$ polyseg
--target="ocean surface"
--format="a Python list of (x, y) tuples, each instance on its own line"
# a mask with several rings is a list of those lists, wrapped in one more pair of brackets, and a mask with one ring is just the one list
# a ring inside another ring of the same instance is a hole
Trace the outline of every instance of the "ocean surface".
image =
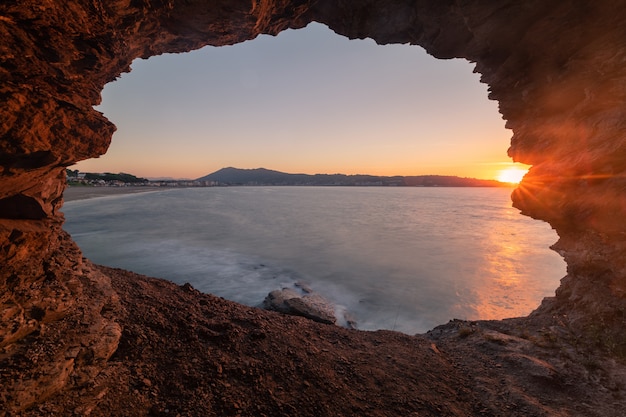
[(557, 241), (557, 234), (547, 224), (521, 215), (511, 205), (509, 188), (309, 187), (217, 187), (176, 189), (67, 202), (63, 208), (66, 218), (65, 228), (74, 238), (88, 258), (97, 263), (126, 269), (182, 284), (188, 282), (199, 290), (252, 306), (260, 305), (270, 291), (303, 282), (353, 316), (362, 330), (391, 329), (410, 334), (422, 333), (451, 319), (497, 319), (526, 315), (539, 305), (542, 298), (552, 296), (566, 272), (563, 259), (547, 247)]

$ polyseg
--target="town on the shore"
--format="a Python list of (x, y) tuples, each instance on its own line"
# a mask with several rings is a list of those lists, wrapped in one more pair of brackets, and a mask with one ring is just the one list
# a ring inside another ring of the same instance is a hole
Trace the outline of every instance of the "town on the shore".
[(115, 187), (186, 187), (211, 187), (220, 185), (215, 181), (179, 179), (150, 179), (138, 177), (131, 174), (123, 173), (88, 173), (67, 169), (67, 182), (69, 186)]
[(200, 178), (194, 179), (148, 179), (125, 173), (87, 173), (70, 169), (66, 170), (68, 186), (122, 187), (132, 186), (159, 187), (205, 187), (228, 186), (366, 186), (407, 187), (510, 187), (510, 184), (497, 181), (453, 176), (433, 175), (407, 176), (384, 176), (362, 175), (328, 174), (292, 174), (260, 168), (254, 169), (224, 168)]

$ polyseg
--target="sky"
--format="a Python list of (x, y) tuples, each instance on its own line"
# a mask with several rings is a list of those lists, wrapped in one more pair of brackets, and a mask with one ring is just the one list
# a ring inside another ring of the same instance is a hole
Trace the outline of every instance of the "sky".
[(313, 23), (303, 29), (284, 31), (275, 37), (264, 35), (234, 46), (210, 47), (184, 54), (168, 54), (132, 62), (132, 71), (104, 87), (102, 104), (96, 107), (118, 127), (105, 156), (79, 163), (71, 168), (86, 172), (127, 172), (141, 177), (197, 178), (226, 167), (271, 169), (292, 173), (329, 173), (387, 175), (451, 175), (489, 179), (497, 178), (499, 171), (513, 165), (506, 153), (512, 133), (505, 128), (496, 103), (487, 99), (487, 85), (481, 84), (472, 64), (464, 60), (436, 60), (419, 47), (408, 45), (377, 45), (373, 40), (348, 40), (320, 24)]

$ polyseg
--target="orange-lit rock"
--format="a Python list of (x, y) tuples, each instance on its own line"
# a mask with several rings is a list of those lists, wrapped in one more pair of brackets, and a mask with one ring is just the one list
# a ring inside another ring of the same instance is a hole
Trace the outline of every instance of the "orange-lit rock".
[[(299, 28), (314, 20), (324, 23), (338, 33), (351, 38), (370, 37), (380, 43), (409, 43), (421, 46), (438, 58), (462, 57), (474, 62), (513, 134), (509, 155), (516, 161), (534, 165), (512, 198), (524, 214), (549, 222), (561, 236), (556, 249), (568, 262), (568, 273), (554, 299), (545, 301), (533, 318), (558, 317), (582, 337), (609, 337), (614, 348), (626, 352), (624, 334), (626, 315), (626, 71), (626, 4), (618, 1), (569, 2), (525, 1), (350, 0), (346, 1), (230, 0), (207, 1), (81, 0), (10, 0), (0, 3), (0, 279), (0, 360), (7, 371), (1, 375), (0, 409), (13, 413), (39, 402), (65, 388), (91, 387), (123, 336), (117, 324), (123, 309), (108, 277), (82, 259), (78, 248), (61, 229), (64, 168), (77, 161), (104, 154), (116, 127), (91, 107), (99, 103), (102, 87), (128, 69), (133, 59), (169, 52), (184, 52), (207, 45), (228, 45), (250, 39), (262, 33), (275, 34), (287, 28)], [(96, 402), (76, 406), (77, 413), (95, 409)], [(102, 399), (104, 391), (92, 395)]]

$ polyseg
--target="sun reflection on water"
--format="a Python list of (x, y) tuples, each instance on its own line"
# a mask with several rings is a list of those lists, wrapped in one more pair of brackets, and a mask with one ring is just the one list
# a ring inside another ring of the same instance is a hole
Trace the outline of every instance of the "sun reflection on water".
[(523, 261), (533, 250), (525, 240), (518, 239), (514, 230), (507, 228), (503, 224), (494, 223), (492, 228), (484, 232), (484, 243), (487, 247), (482, 269), (477, 272), (485, 277), (491, 282), (484, 282), (483, 290), (476, 294), (475, 305), (476, 315), (482, 319), (500, 319), (504, 317), (515, 317), (527, 314), (537, 307), (537, 285), (529, 280), (529, 272)]

